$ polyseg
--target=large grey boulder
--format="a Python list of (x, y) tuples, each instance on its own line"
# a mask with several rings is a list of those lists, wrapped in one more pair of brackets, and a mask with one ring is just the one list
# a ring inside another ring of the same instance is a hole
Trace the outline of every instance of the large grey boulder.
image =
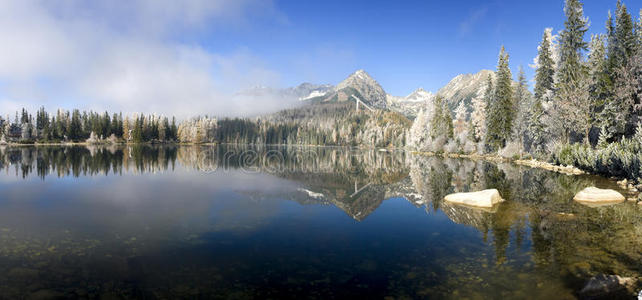
[(443, 199), (449, 202), (459, 204), (476, 207), (491, 208), (496, 204), (504, 201), (496, 189), (490, 189), (477, 192), (463, 193), (457, 193), (448, 195)]
[(625, 201), (625, 197), (620, 193), (614, 190), (608, 189), (601, 189), (594, 187), (588, 187), (581, 191), (575, 195), (574, 200), (579, 202), (583, 204), (592, 205), (597, 205), (619, 203)]

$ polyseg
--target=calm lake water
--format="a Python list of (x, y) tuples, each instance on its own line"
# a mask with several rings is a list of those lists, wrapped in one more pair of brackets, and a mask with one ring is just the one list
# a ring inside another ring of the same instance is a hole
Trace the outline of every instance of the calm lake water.
[[(76, 147), (0, 148), (0, 299), (18, 299), (44, 297), (124, 299), (131, 298), (157, 299), (202, 298), (249, 299), (263, 298), (446, 299), (574, 299), (588, 278), (600, 273), (642, 277), (642, 207), (631, 202), (601, 207), (586, 207), (571, 200), (576, 192), (591, 185), (618, 189), (614, 182), (591, 176), (574, 177), (512, 165), (425, 157), (402, 152), (385, 152), (335, 148), (161, 147), (139, 146), (135, 147)], [(441, 200), (449, 193), (479, 190), (496, 187), (507, 201), (492, 209), (482, 210), (447, 204)]]

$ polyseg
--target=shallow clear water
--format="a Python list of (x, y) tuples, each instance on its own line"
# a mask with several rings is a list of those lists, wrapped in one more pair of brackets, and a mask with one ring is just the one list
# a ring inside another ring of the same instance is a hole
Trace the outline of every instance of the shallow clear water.
[[(336, 148), (160, 147), (143, 146), (139, 147), (78, 147), (0, 148), (0, 298), (48, 297), (173, 299), (194, 298), (320, 298), (401, 299), (410, 298), (495, 299), (500, 298), (573, 299), (589, 277), (602, 273), (642, 277), (642, 207), (631, 202), (601, 207), (586, 207), (571, 200), (576, 192), (591, 185), (618, 189), (614, 182), (592, 176), (575, 177), (510, 165), (424, 157), (402, 152), (383, 152)], [(447, 204), (441, 200), (447, 193), (477, 190), (496, 187), (507, 201), (492, 209), (481, 210)]]

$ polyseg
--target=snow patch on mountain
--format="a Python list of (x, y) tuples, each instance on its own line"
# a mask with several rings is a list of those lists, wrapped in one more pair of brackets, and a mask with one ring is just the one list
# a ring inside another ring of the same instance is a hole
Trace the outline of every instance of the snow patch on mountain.
[(359, 92), (364, 99), (361, 100), (374, 107), (378, 108), (385, 109), (387, 105), (387, 100), (386, 102), (387, 95), (386, 93), (379, 83), (363, 70), (357, 70), (334, 88), (335, 92), (339, 92), (347, 88), (352, 88)]
[(325, 91), (314, 90), (308, 95), (304, 97), (299, 98), (299, 100), (303, 101), (319, 97), (323, 97), (324, 96), (329, 92)]
[(415, 118), (420, 109), (425, 109), (426, 105), (431, 101), (434, 96), (431, 92), (426, 91), (422, 88), (420, 88), (405, 97), (401, 97), (389, 95), (387, 95), (387, 105), (390, 110), (396, 111), (408, 117)]
[(439, 90), (436, 94), (443, 96), (446, 100), (450, 109), (453, 110), (463, 101), (466, 107), (471, 107), (471, 101), (474, 97), (485, 89), (488, 77), (491, 76), (494, 80), (495, 72), (488, 70), (482, 70), (474, 74), (462, 74), (455, 77), (446, 85)]

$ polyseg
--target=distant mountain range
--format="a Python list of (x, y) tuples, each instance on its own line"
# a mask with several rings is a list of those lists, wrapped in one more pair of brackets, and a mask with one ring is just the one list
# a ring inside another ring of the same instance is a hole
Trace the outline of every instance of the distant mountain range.
[[(381, 85), (364, 70), (358, 70), (337, 85), (304, 83), (298, 86), (284, 89), (274, 89), (266, 87), (256, 87), (239, 93), (240, 95), (265, 96), (281, 98), (285, 100), (298, 100), (307, 103), (342, 102), (353, 101), (352, 96), (356, 96), (371, 107), (398, 112), (413, 119), (422, 108), (426, 108), (435, 96), (432, 92), (420, 88), (405, 97), (387, 94)], [(483, 70), (474, 74), (466, 74), (458, 75), (436, 93), (447, 100), (449, 108), (453, 110), (463, 101), (467, 107), (471, 108), (471, 101), (475, 96), (483, 94), (488, 76), (494, 76), (494, 72), (490, 70)]]

